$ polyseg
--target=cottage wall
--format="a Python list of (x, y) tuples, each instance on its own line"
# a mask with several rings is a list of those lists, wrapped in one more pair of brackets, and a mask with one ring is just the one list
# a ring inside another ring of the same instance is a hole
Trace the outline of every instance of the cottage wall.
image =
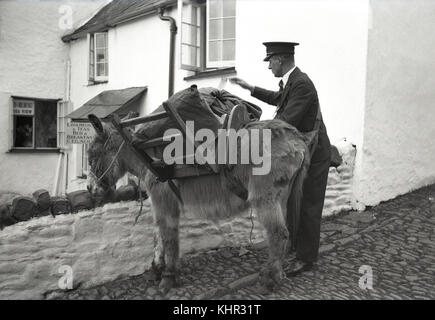
[(396, 196), (435, 182), (435, 144), (431, 141), (435, 134), (435, 79), (433, 75), (435, 71), (435, 22), (435, 3), (431, 1), (389, 1), (371, 0), (372, 21), (369, 31), (368, 46), (366, 106), (364, 120), (364, 146), (360, 153), (360, 165), (356, 174), (357, 188), (356, 197), (368, 205), (373, 205)]

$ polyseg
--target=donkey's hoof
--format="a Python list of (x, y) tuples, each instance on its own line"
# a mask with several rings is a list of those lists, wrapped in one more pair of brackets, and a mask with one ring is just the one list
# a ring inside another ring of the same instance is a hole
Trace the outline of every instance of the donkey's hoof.
[(274, 264), (269, 264), (263, 268), (262, 269), (260, 273), (260, 280), (259, 278), (260, 283), (263, 287), (271, 292), (275, 290), (277, 286), (281, 283), (284, 278), (284, 274), (281, 266), (280, 263), (272, 263)]
[(261, 290), (262, 294), (266, 294), (271, 293), (273, 292), (276, 286), (276, 282), (273, 279), (268, 268), (264, 268), (260, 273), (259, 281), (261, 288)]
[(170, 289), (177, 287), (178, 284), (175, 276), (163, 276), (163, 277), (159, 285), (159, 287), (163, 294), (164, 294), (168, 293)]
[(162, 279), (162, 274), (165, 267), (164, 265), (156, 263), (153, 261), (151, 266), (151, 270), (154, 275), (157, 281)]

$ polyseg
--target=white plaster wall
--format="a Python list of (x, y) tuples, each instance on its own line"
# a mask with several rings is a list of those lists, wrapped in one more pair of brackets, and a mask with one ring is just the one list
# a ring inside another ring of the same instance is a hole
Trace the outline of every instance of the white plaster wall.
[(435, 181), (435, 145), (432, 140), (435, 135), (435, 79), (433, 75), (435, 71), (435, 2), (422, 0), (410, 1), (398, 1), (373, 0), (371, 6), (373, 15), (372, 26), (369, 32), (366, 107), (364, 122), (364, 148), (362, 154), (362, 167), (356, 178), (358, 182), (357, 197), (363, 203), (373, 205)]

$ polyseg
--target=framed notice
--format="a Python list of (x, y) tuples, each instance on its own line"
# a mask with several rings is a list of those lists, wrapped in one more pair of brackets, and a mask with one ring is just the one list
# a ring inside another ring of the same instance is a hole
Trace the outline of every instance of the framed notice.
[(88, 122), (76, 122), (72, 121), (67, 124), (66, 137), (66, 144), (87, 144), (91, 143), (96, 133), (92, 125)]

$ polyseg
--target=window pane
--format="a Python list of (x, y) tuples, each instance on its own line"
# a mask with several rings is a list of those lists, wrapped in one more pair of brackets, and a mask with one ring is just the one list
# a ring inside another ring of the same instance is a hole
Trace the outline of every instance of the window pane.
[(33, 147), (33, 117), (21, 116), (15, 116), (14, 137), (14, 147)]
[(197, 27), (185, 24), (182, 24), (182, 42), (194, 45), (197, 45)]
[(216, 20), (210, 20), (209, 25), (209, 40), (223, 39), (222, 38), (222, 20), (220, 19)]
[(192, 23), (192, 6), (188, 4), (183, 4), (182, 17), (182, 21), (185, 22)]
[(201, 26), (201, 8), (199, 7), (194, 8), (196, 9), (196, 15), (197, 19), (196, 24), (197, 26)]
[(236, 4), (235, 0), (223, 0), (223, 16), (226, 17), (231, 16), (235, 16), (236, 14)]
[(104, 63), (97, 63), (97, 72), (96, 76), (106, 76), (106, 64)]
[(196, 28), (197, 35), (196, 33), (197, 38), (196, 38), (197, 40), (196, 46), (197, 44), (197, 46), (201, 46), (201, 28)]
[(210, 14), (210, 18), (222, 17), (222, 0), (209, 0), (209, 4), (210, 8), (209, 10)]
[(223, 42), (223, 60), (226, 61), (231, 61), (235, 60), (235, 40), (226, 40), (224, 41)]
[(105, 62), (106, 60), (106, 50), (104, 49), (97, 49), (96, 52), (96, 59), (97, 63), (101, 62)]
[(223, 19), (223, 37), (224, 39), (235, 38), (235, 18), (230, 18), (226, 19)]
[(107, 46), (106, 39), (106, 34), (104, 33), (102, 34), (97, 34), (95, 35), (96, 39), (96, 47), (99, 48), (105, 48)]
[(57, 103), (49, 101), (35, 101), (35, 147), (46, 148), (57, 148)]
[(209, 61), (219, 61), (221, 60), (221, 56), (222, 42), (220, 41), (213, 41), (209, 42)]
[(198, 66), (196, 60), (197, 62), (197, 57), (196, 55), (197, 49), (194, 47), (183, 45), (182, 48), (182, 64), (190, 66)]
[(94, 79), (95, 75), (95, 65), (94, 67), (95, 57), (94, 40), (94, 36), (92, 35), (90, 35), (90, 39), (89, 44), (90, 48), (89, 55), (89, 79)]

